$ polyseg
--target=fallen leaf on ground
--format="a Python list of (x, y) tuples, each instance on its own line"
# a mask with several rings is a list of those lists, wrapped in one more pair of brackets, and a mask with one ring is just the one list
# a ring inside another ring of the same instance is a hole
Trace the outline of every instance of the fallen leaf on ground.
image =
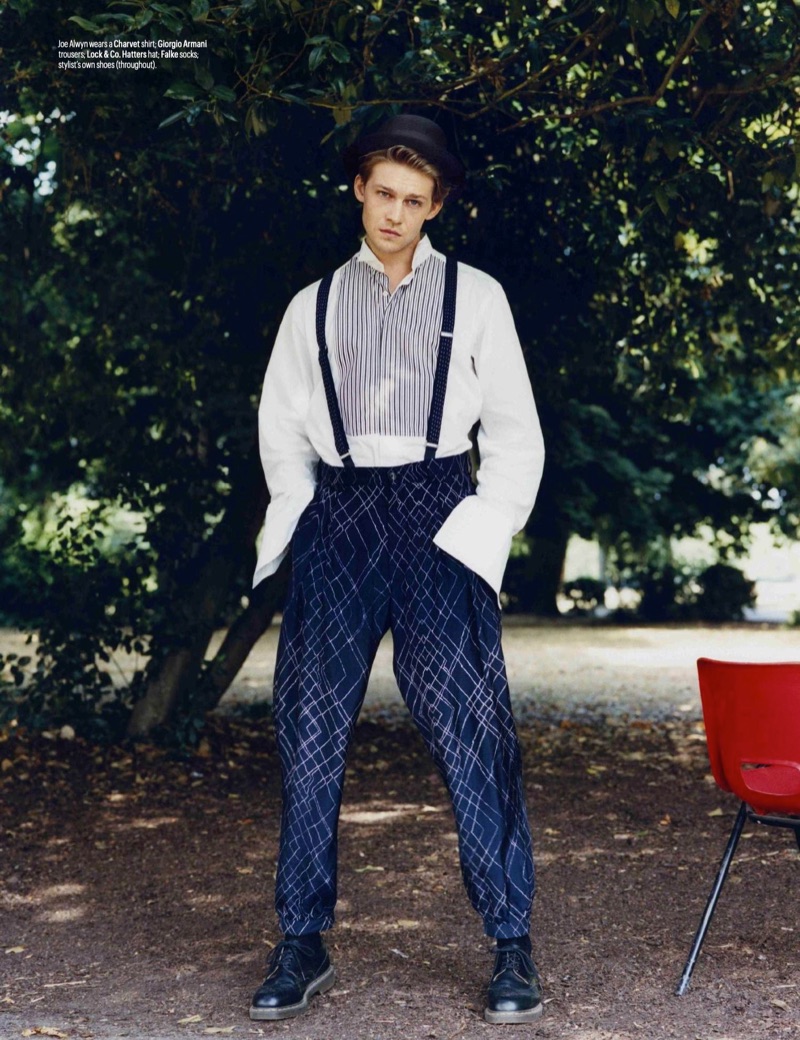
[(236, 1027), (234, 1026), (230, 1026), (228, 1027), (214, 1027), (206, 1028), (204, 1031), (205, 1034), (229, 1034), (233, 1032)]
[(724, 815), (724, 811), (719, 807), (707, 813), (708, 817), (720, 817)]
[(788, 1004), (784, 1001), (780, 999), (772, 999), (770, 1002), (771, 1005), (777, 1008), (784, 1010), (788, 1010)]
[(31, 1029), (27, 1029), (23, 1030), (21, 1035), (25, 1037), (36, 1036), (42, 1036), (56, 1038), (59, 1040), (67, 1040), (68, 1034), (51, 1027), (45, 1026), (39, 1026)]
[(25, 947), (21, 946), (6, 948), (5, 951), (6, 954), (18, 954), (25, 951)]
[(355, 872), (358, 873), (378, 871), (383, 871), (386, 869), (382, 866), (367, 865), (361, 868), (355, 868)]
[(189, 1024), (197, 1023), (203, 1021), (202, 1016), (198, 1015), (192, 1015), (179, 1020), (178, 1019), (178, 1024), (184, 1025)]

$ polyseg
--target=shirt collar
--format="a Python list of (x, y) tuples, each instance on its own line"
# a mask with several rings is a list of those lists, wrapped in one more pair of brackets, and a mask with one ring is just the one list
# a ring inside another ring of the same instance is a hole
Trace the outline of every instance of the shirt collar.
[[(430, 257), (434, 251), (429, 238), (425, 233), (418, 243), (412, 258), (412, 274), (418, 266)], [(381, 273), (385, 273), (384, 266), (367, 244), (365, 238), (356, 257), (358, 261), (365, 263)]]

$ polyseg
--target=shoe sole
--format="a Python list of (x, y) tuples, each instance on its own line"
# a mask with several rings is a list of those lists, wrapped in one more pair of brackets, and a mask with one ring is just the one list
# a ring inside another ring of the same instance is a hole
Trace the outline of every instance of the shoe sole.
[(256, 1021), (273, 1021), (297, 1017), (309, 1009), (309, 998), (317, 994), (326, 992), (332, 988), (336, 980), (334, 965), (331, 965), (327, 971), (311, 982), (304, 992), (303, 997), (298, 1003), (282, 1007), (268, 1008), (262, 1008), (251, 1006), (249, 1014), (250, 1019)]
[(484, 1012), (484, 1017), (485, 1021), (491, 1024), (522, 1024), (536, 1020), (543, 1014), (543, 1005), (539, 1004), (533, 1008), (516, 1011), (494, 1011), (487, 1007)]

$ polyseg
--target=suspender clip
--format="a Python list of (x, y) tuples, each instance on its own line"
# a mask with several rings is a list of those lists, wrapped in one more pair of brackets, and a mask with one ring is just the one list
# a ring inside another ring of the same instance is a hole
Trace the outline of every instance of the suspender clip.
[(451, 330), (450, 332), (442, 330), (440, 333), (441, 338), (442, 337), (453, 338), (453, 333)]

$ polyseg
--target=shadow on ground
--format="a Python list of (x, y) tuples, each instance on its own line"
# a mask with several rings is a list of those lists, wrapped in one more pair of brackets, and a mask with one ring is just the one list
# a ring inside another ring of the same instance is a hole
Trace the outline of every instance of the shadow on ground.
[(198, 754), (180, 760), (161, 750), (95, 749), (79, 741), (15, 736), (2, 744), (2, 878), (0, 882), (0, 1037), (131, 1038), (156, 1040), (217, 1035), (360, 1040), (469, 1040), (498, 1033), (597, 1040), (628, 1037), (771, 1038), (795, 1035), (800, 1021), (797, 891), (799, 856), (785, 835), (753, 832), (744, 839), (687, 997), (672, 995), (737, 805), (709, 783), (702, 728), (697, 721), (550, 722), (521, 714), (519, 724), (539, 870), (533, 942), (546, 987), (546, 1014), (537, 1027), (491, 1027), (482, 1022), (483, 991), (492, 961), (489, 945), (462, 889), (449, 801), (416, 733), (403, 715), (384, 711), (363, 716), (351, 757), (340, 835), (340, 920), (329, 937), (339, 981), (305, 1016), (287, 1023), (254, 1024), (246, 1016), (250, 994), (260, 981), (265, 950), (278, 938), (270, 905), (279, 823), (279, 788), (271, 724), (216, 719)]

